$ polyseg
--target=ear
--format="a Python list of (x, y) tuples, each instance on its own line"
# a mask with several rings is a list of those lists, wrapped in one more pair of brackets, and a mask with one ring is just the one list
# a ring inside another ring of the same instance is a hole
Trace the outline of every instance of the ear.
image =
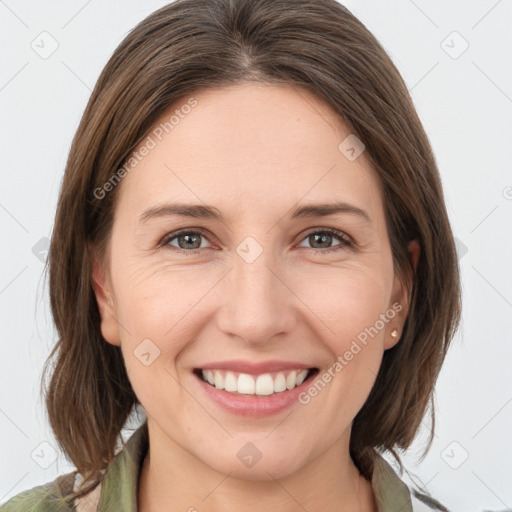
[[(414, 276), (409, 272), (407, 276), (407, 282), (405, 283), (395, 276), (392, 300), (390, 306), (393, 310), (397, 312), (395, 316), (387, 325), (384, 343), (384, 348), (387, 349), (391, 348), (397, 344), (402, 334), (403, 326), (406, 320), (409, 309), (410, 296), (409, 291), (413, 282)], [(413, 240), (408, 245), (409, 257), (413, 265), (414, 271), (416, 270), (420, 254), (420, 246), (417, 240)], [(391, 335), (395, 331), (396, 336)]]
[(101, 327), (101, 334), (105, 340), (113, 345), (120, 346), (120, 334), (114, 302), (112, 289), (108, 275), (104, 268), (103, 263), (96, 256), (92, 245), (89, 245), (89, 251), (91, 255), (92, 263), (92, 273), (93, 287), (100, 314), (101, 319), (100, 323)]

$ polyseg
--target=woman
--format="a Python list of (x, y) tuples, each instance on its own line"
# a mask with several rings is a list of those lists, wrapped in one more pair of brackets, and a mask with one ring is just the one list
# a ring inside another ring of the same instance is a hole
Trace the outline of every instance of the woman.
[[(424, 495), (419, 501), (380, 455), (409, 447), (431, 402), (435, 381), (460, 319), (460, 284), (455, 246), (433, 153), (401, 76), (379, 43), (348, 10), (332, 0), (179, 0), (150, 15), (125, 38), (101, 74), (72, 144), (59, 199), (49, 257), (51, 308), (59, 335), (46, 401), (54, 436), (78, 470), (12, 498), (1, 510), (61, 511), (252, 510), (409, 511), (443, 507)], [(134, 409), (141, 408), (146, 419), (125, 445), (119, 435)]]

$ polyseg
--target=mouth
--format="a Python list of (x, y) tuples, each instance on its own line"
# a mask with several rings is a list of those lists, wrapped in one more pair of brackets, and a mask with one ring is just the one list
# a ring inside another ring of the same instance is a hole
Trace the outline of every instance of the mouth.
[(257, 374), (242, 373), (217, 369), (207, 369), (195, 368), (193, 372), (195, 376), (215, 389), (222, 390), (234, 395), (245, 395), (262, 396), (277, 395), (293, 389), (314, 378), (319, 372), (319, 368), (314, 367), (307, 369), (290, 369), (285, 371)]

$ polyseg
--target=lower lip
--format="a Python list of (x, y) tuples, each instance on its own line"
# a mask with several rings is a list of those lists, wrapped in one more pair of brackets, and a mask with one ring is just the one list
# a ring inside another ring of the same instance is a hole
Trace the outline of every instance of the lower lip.
[(261, 417), (270, 416), (280, 412), (289, 407), (294, 403), (298, 402), (298, 397), (310, 384), (311, 379), (318, 373), (315, 371), (300, 385), (290, 390), (263, 396), (255, 395), (234, 394), (226, 391), (218, 389), (203, 380), (194, 373), (194, 378), (199, 381), (200, 387), (204, 390), (208, 397), (225, 410), (239, 416), (248, 417)]

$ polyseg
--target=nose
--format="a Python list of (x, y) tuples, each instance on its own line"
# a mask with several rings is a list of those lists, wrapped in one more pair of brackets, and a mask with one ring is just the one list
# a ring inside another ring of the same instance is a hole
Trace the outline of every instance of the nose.
[(223, 281), (223, 287), (221, 293), (221, 307), (218, 312), (217, 319), (218, 328), (225, 334), (238, 337), (253, 345), (259, 345), (266, 344), (277, 336), (291, 332), (296, 321), (296, 313), (294, 296), (285, 274), (281, 266), (277, 265), (269, 251), (265, 251), (253, 262), (249, 263), (236, 255), (234, 267)]

